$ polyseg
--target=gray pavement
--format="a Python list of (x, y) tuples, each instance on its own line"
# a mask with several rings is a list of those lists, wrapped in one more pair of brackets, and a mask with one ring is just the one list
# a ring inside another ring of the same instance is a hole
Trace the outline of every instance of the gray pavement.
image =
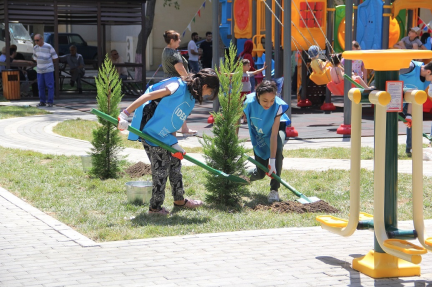
[[(100, 243), (94, 242), (0, 187), (0, 286), (417, 286), (432, 286), (432, 254), (423, 255), (421, 277), (412, 277), (374, 280), (351, 269), (352, 259), (365, 254), (373, 247), (373, 232), (358, 231), (351, 237), (340, 237), (316, 227), (308, 228), (288, 228), (195, 235)], [(60, 107), (62, 102), (58, 101), (59, 105), (51, 109), (53, 113), (49, 115), (0, 120), (0, 146), (27, 149), (49, 154), (85, 155), (91, 146), (88, 142), (63, 137), (53, 133), (52, 129), (55, 124), (66, 119), (96, 119), (93, 115), (79, 110)], [(322, 170), (330, 168), (349, 169), (349, 160), (286, 159), (284, 167), (288, 169)], [(349, 147), (349, 139), (341, 137), (289, 140), (284, 148), (317, 148), (338, 146)], [(148, 160), (142, 150), (126, 149), (124, 153), (130, 161)], [(192, 147), (200, 145), (196, 137), (179, 137), (180, 145)], [(410, 173), (410, 161), (399, 161), (399, 171)], [(373, 137), (363, 137), (362, 145), (373, 146)], [(399, 228), (413, 229), (411, 222), (399, 222)], [(362, 161), (362, 167), (373, 169), (373, 161)], [(425, 220), (426, 230), (432, 230), (432, 220)], [(431, 171), (430, 162), (424, 162), (425, 171)], [(21, 105), (35, 102), (20, 101), (11, 103)], [(405, 136), (399, 136), (400, 143), (405, 140)]]

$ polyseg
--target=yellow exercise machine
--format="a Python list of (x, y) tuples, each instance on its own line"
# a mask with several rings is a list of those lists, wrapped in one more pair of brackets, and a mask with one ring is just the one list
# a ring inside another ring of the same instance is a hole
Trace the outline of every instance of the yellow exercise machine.
[[(340, 219), (332, 216), (318, 216), (317, 220), (321, 223), (322, 228), (343, 236), (350, 236), (358, 229), (367, 229), (375, 231), (374, 248), (367, 255), (353, 260), (352, 268), (374, 278), (409, 276), (415, 276), (420, 275), (420, 269), (421, 255), (426, 254), (427, 250), (432, 251), (432, 237), (428, 238), (424, 233), (423, 210), (423, 184), (422, 139), (423, 114), (422, 107), (427, 97), (425, 91), (411, 90), (404, 91), (404, 102), (413, 104), (413, 131), (412, 136), (413, 146), (412, 169), (413, 195), (413, 218), (415, 230), (399, 230), (397, 226), (397, 113), (387, 112), (386, 106), (391, 102), (391, 95), (385, 90), (387, 81), (397, 81), (399, 77), (399, 70), (408, 67), (412, 59), (432, 57), (432, 51), (402, 50), (368, 50), (366, 51), (350, 51), (342, 53), (344, 58), (350, 60), (362, 59), (366, 68), (376, 70), (376, 87), (382, 91), (367, 91), (355, 88), (350, 90), (349, 97), (352, 102), (351, 175), (350, 206), (350, 213), (349, 220)], [(375, 139), (374, 162), (374, 216), (360, 212), (360, 159), (361, 125), (361, 103), (371, 103), (375, 105)], [(422, 246), (418, 246), (407, 241), (418, 238)]]

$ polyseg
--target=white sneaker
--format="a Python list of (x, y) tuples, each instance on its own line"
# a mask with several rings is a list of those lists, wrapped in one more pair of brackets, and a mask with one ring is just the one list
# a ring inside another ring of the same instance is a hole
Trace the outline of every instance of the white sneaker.
[(278, 202), (280, 201), (279, 195), (278, 191), (276, 191), (272, 190), (269, 194), (268, 197), (268, 201), (269, 203)]

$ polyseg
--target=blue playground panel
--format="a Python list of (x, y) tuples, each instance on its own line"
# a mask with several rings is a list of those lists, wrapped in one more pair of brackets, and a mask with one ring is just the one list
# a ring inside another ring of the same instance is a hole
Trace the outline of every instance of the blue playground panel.
[(226, 47), (229, 47), (231, 39), (231, 25), (232, 21), (228, 21), (228, 19), (232, 19), (232, 1), (228, 3), (228, 0), (218, 0), (221, 4), (222, 8), (221, 9), (222, 13), (221, 14), (221, 23), (219, 27), (220, 35), (221, 38), (223, 42)]
[(356, 38), (360, 45), (363, 50), (376, 49), (382, 49), (382, 26), (383, 4), (383, 0), (367, 0), (359, 5), (357, 10), (357, 31)]

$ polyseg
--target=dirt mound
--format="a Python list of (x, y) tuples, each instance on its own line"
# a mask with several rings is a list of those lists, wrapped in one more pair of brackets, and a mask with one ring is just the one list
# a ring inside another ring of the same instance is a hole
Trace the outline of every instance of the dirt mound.
[(338, 213), (339, 210), (331, 206), (326, 202), (322, 200), (316, 202), (308, 204), (302, 204), (296, 201), (290, 201), (276, 202), (271, 205), (263, 205), (259, 204), (253, 209), (257, 211), (264, 210), (270, 210), (274, 212), (281, 213), (304, 213), (308, 212), (313, 213)]
[(133, 178), (141, 177), (141, 176), (149, 174), (152, 174), (151, 170), (151, 166), (142, 162), (139, 162), (131, 166), (125, 170), (126, 173)]

